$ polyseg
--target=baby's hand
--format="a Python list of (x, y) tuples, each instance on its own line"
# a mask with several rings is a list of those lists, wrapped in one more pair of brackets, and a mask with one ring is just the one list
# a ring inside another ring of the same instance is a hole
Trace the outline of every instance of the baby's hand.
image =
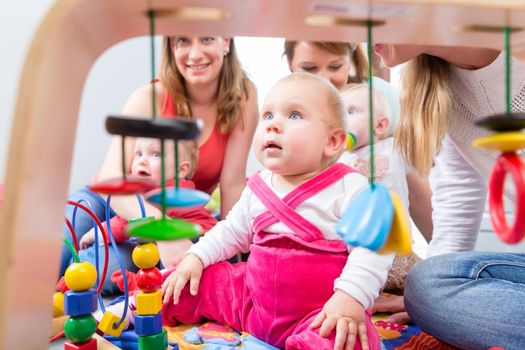
[(326, 302), (322, 310), (316, 317), (310, 326), (312, 328), (316, 328), (321, 327), (319, 333), (323, 337), (328, 337), (334, 328), (336, 332), (334, 350), (353, 349), (355, 344), (356, 338), (358, 335), (360, 340), (362, 349), (367, 350), (369, 349), (366, 331), (366, 320), (364, 307), (355, 299), (346, 293), (340, 290), (336, 290), (332, 297)]
[(79, 247), (81, 250), (86, 249), (94, 243), (94, 229), (91, 229), (91, 230), (84, 234), (80, 240), (79, 245)]
[(173, 304), (177, 304), (179, 301), (180, 293), (188, 281), (190, 281), (190, 291), (191, 295), (197, 295), (198, 289), (204, 266), (200, 258), (193, 254), (187, 254), (177, 267), (176, 270), (167, 277), (162, 286), (162, 292), (164, 295), (163, 303), (169, 302), (170, 297), (173, 297)]

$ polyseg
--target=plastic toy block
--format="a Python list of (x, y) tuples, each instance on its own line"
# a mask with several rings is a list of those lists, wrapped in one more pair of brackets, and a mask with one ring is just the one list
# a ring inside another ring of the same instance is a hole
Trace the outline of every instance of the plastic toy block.
[(139, 350), (153, 350), (166, 349), (168, 345), (166, 329), (163, 329), (162, 332), (155, 335), (145, 336), (139, 336), (138, 341)]
[(97, 294), (95, 289), (91, 289), (85, 292), (81, 292), (67, 291), (64, 295), (64, 313), (71, 316), (77, 316), (90, 314), (97, 310)]
[(127, 325), (127, 321), (122, 322), (118, 327), (114, 327), (115, 323), (119, 321), (120, 317), (108, 311), (106, 311), (103, 316), (99, 323), (98, 328), (100, 330), (106, 334), (116, 337), (119, 337), (122, 332)]
[(155, 315), (161, 311), (162, 307), (162, 295), (161, 291), (155, 291), (157, 292), (149, 293), (139, 292), (136, 296), (136, 309), (137, 315)]
[(162, 284), (162, 275), (159, 269), (154, 267), (150, 269), (142, 269), (137, 272), (136, 277), (136, 282), (139, 289), (144, 292), (149, 293), (154, 292), (161, 288)]
[(89, 341), (82, 343), (77, 344), (70, 341), (69, 340), (64, 343), (64, 350), (97, 350), (97, 340), (93, 338), (92, 337)]
[(162, 318), (161, 313), (154, 315), (142, 316), (138, 315), (134, 317), (135, 325), (135, 331), (137, 335), (142, 336), (148, 336), (157, 334), (162, 332)]

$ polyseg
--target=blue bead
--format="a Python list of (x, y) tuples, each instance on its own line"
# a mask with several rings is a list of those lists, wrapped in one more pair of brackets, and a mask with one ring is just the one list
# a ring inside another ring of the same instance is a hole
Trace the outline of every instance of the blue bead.
[(64, 313), (71, 316), (76, 316), (87, 315), (92, 313), (97, 310), (97, 293), (95, 289), (91, 289), (81, 292), (77, 292), (69, 290), (64, 295)]
[(161, 314), (159, 313), (155, 315), (143, 315), (145, 316), (136, 315), (134, 319), (135, 321), (135, 333), (140, 336), (148, 336), (160, 333), (162, 332), (162, 321)]

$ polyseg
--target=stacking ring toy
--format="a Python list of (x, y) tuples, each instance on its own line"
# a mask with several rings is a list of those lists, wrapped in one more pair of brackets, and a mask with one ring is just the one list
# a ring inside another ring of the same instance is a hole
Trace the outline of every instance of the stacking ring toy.
[[(523, 237), (525, 233), (525, 215), (521, 214), (525, 212), (525, 166), (518, 155), (514, 153), (503, 153), (497, 160), (492, 172), (489, 184), (489, 200), (491, 221), (495, 231), (501, 239), (503, 241), (510, 244), (518, 243)], [(515, 217), (513, 226), (509, 227), (505, 216), (505, 212), (503, 202), (503, 192), (504, 184), (507, 173), (511, 175), (515, 184), (516, 192), (516, 198)]]

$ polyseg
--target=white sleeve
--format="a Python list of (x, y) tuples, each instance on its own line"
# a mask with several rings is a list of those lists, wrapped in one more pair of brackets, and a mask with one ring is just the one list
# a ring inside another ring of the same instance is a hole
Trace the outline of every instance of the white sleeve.
[[(350, 295), (362, 304), (365, 309), (371, 307), (374, 301), (378, 297), (380, 289), (385, 285), (389, 270), (394, 260), (394, 254), (378, 255), (380, 254), (362, 247), (355, 247), (350, 252), (348, 259), (340, 276), (334, 281), (334, 289), (339, 289)], [(344, 212), (351, 199), (360, 191), (367, 187), (368, 183), (367, 179), (362, 176), (356, 177), (347, 176), (344, 180), (351, 179), (353, 190), (345, 180), (345, 192), (348, 196), (343, 203), (341, 214)]]
[(239, 200), (232, 208), (225, 219), (219, 222), (188, 250), (188, 252), (197, 255), (202, 261), (205, 267), (230, 258), (239, 252), (248, 252), (253, 238), (251, 220), (249, 212), (250, 204), (249, 206), (250, 198), (254, 195), (247, 186), (243, 191)]
[(436, 158), (435, 166), (431, 172), (430, 182), (432, 191), (433, 223), (433, 234), (428, 250), (428, 257), (451, 252), (473, 250), (479, 231), (483, 212), (485, 207), (487, 191), (486, 181), (461, 155), (449, 137), (445, 137), (439, 154)]
[(391, 254), (381, 255), (362, 247), (356, 247), (351, 251), (346, 264), (340, 277), (335, 280), (334, 289), (339, 289), (350, 295), (362, 304), (365, 309), (370, 308), (379, 294), (380, 289), (385, 285), (389, 270), (393, 262), (395, 255)]

